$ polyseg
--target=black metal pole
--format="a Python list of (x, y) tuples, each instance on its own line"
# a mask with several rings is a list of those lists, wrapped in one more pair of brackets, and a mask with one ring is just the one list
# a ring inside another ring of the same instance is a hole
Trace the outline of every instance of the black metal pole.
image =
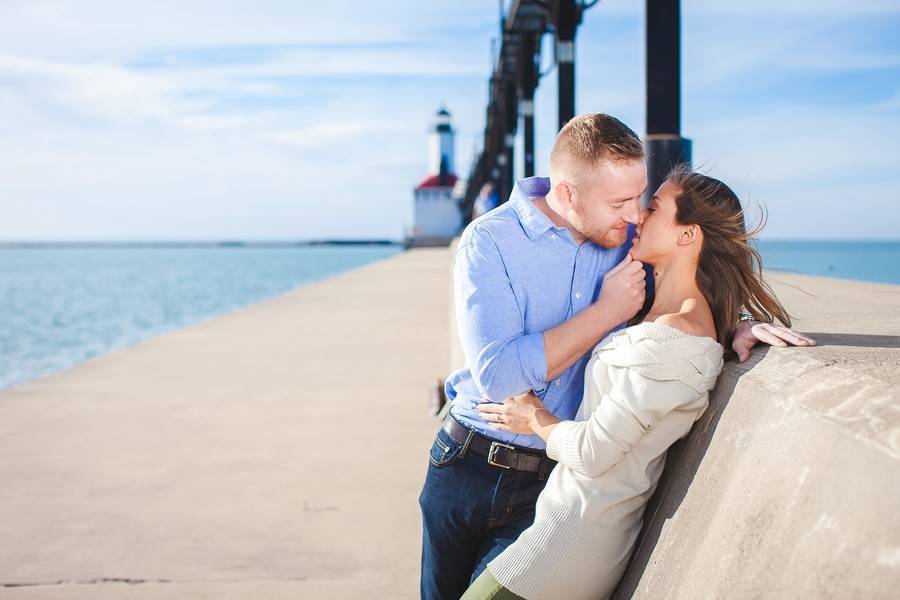
[(556, 17), (556, 49), (558, 84), (558, 104), (559, 126), (560, 130), (575, 114), (575, 35), (578, 23), (578, 7), (575, 0), (560, 0)]
[(491, 85), (490, 102), (487, 112), (487, 125), (485, 143), (485, 152), (490, 157), (492, 180), (501, 200), (506, 200), (510, 191), (506, 184), (506, 156), (504, 148), (505, 115), (504, 82), (498, 78), (498, 73), (496, 69), (491, 78)]
[(533, 99), (523, 100), (522, 107), (524, 118), (523, 127), (524, 149), (524, 167), (523, 171), (524, 177), (532, 177), (535, 175), (534, 152), (535, 137), (534, 134), (534, 118), (533, 114), (534, 110)]
[(648, 189), (644, 199), (648, 201), (673, 167), (681, 163), (691, 164), (691, 141), (680, 136), (680, 0), (646, 0), (646, 138), (645, 143), (648, 159)]
[(518, 109), (516, 89), (516, 82), (512, 80), (507, 80), (504, 84), (504, 111), (505, 115), (503, 142), (503, 153), (505, 157), (504, 186), (508, 195), (511, 193), (514, 185), (514, 156), (515, 134), (518, 122)]
[(647, 134), (678, 134), (680, 130), (680, 46), (679, 31), (680, 27), (679, 0), (646, 0), (646, 54)]
[(523, 118), (523, 153), (524, 177), (531, 177), (535, 175), (534, 164), (534, 94), (537, 81), (537, 69), (535, 52), (536, 40), (534, 35), (526, 33), (523, 37), (520, 62), (522, 70), (521, 77), (521, 88), (519, 108)]

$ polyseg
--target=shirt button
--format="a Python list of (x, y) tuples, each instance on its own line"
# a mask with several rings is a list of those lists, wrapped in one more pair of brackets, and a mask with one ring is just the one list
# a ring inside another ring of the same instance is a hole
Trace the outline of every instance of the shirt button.
[(575, 298), (579, 300), (582, 298), (582, 292), (580, 291), (576, 291), (575, 294)]
[(556, 379), (554, 382), (554, 383), (556, 386), (560, 386), (561, 384), (561, 383), (560, 379)]
[(551, 234), (551, 239), (556, 240), (558, 236), (555, 234)]

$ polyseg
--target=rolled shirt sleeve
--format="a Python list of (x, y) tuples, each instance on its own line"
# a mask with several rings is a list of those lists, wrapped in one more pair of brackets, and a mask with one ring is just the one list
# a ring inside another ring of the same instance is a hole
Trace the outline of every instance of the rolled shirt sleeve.
[(461, 242), (456, 254), (454, 265), (454, 286), (457, 322), (467, 367), (479, 392), (488, 399), (499, 402), (508, 397), (531, 390), (542, 391), (546, 385), (547, 367), (543, 332), (525, 333), (524, 318), (512, 288), (502, 257), (494, 240), (485, 229), (476, 227)]

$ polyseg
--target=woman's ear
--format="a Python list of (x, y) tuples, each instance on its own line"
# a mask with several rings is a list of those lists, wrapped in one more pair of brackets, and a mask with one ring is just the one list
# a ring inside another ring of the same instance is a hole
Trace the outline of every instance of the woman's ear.
[(678, 238), (678, 246), (685, 246), (698, 242), (702, 237), (702, 233), (701, 229), (698, 225), (695, 224), (684, 227)]

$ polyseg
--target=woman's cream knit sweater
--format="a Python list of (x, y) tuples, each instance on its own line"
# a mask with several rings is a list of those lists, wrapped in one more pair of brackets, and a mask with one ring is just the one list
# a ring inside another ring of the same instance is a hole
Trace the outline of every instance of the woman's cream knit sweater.
[(554, 428), (548, 440), (547, 454), (558, 462), (537, 502), (535, 522), (519, 538), (488, 565), (490, 572), (507, 588), (528, 600), (557, 599), (599, 599), (609, 597), (623, 573), (642, 524), (642, 512), (663, 470), (666, 450), (687, 433), (708, 405), (708, 395), (723, 365), (723, 347), (711, 338), (690, 335), (670, 327), (646, 322), (612, 334), (596, 347), (586, 368), (584, 397), (575, 421), (563, 421)]

